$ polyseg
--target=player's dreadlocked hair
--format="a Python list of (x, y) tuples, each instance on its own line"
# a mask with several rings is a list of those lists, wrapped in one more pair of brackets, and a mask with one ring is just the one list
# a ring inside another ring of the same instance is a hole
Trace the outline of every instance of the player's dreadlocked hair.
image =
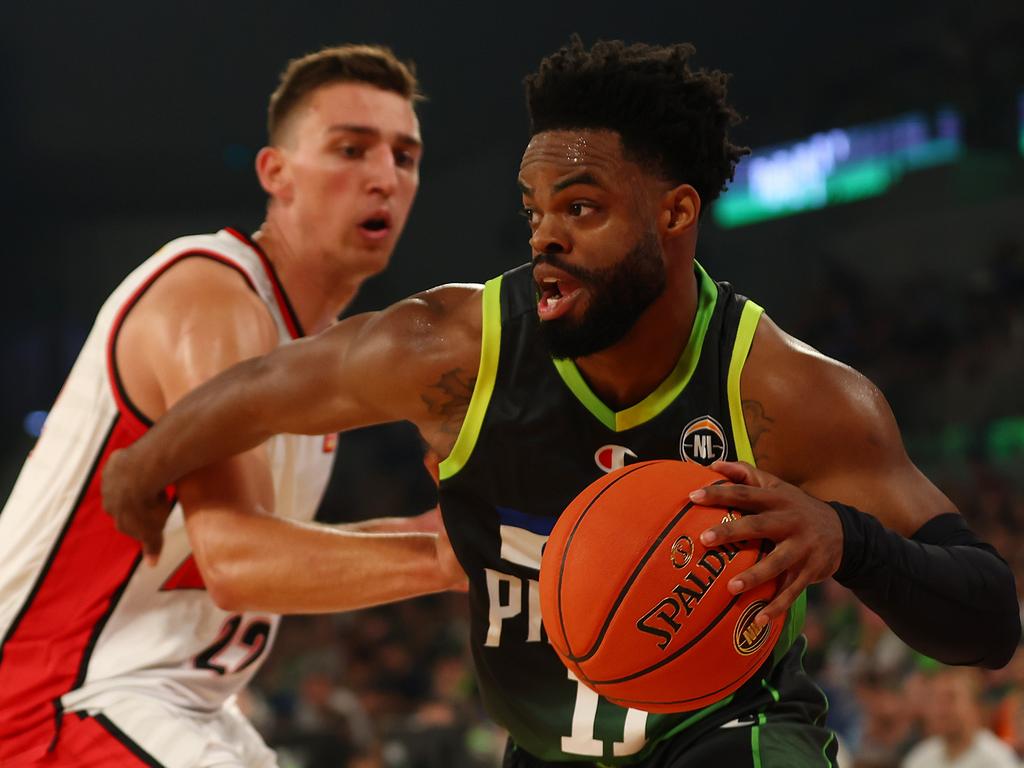
[(537, 72), (524, 78), (531, 121), (531, 135), (550, 130), (571, 129), (605, 129), (619, 132), (626, 156), (673, 183), (688, 183), (695, 188), (705, 207), (712, 202), (732, 179), (736, 163), (750, 150), (730, 143), (727, 134), (729, 127), (739, 122), (739, 114), (726, 102), (727, 75), (719, 71), (689, 70), (688, 60), (696, 51), (689, 43), (664, 46), (641, 44), (627, 45), (621, 41), (599, 41), (588, 51), (578, 35), (572, 36), (569, 45), (543, 59)]

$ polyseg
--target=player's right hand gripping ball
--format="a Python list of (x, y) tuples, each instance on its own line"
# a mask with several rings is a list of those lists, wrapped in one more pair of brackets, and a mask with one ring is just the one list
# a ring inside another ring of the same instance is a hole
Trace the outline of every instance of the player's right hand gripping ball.
[(754, 623), (754, 616), (773, 599), (778, 583), (770, 582), (735, 596), (727, 590), (727, 583), (769, 553), (772, 544), (762, 540), (704, 548), (699, 539), (700, 533), (736, 512), (697, 505), (688, 500), (690, 491), (725, 479), (698, 464), (664, 460), (639, 463), (616, 470), (587, 487), (564, 511), (547, 541), (540, 570), (541, 609), (545, 628), (555, 651), (578, 679), (615, 704), (653, 712), (686, 711), (710, 705), (739, 688), (761, 666), (777, 642), (786, 617), (777, 618), (763, 628)]

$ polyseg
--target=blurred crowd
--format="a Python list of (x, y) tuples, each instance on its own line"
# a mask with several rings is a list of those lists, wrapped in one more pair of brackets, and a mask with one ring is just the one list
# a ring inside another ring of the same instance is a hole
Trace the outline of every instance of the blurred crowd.
[(425, 597), (405, 603), (347, 614), (287, 618), (282, 624), (276, 648), (240, 704), (271, 745), (278, 750), (281, 768), (480, 768), (499, 765), (506, 737), (484, 714), (477, 694), (468, 649), (468, 616), (466, 595), (453, 593)]
[[(923, 276), (891, 286), (882, 293), (843, 269), (832, 270), (825, 282), (823, 298), (798, 334), (823, 351), (863, 371), (883, 390), (893, 407), (912, 457), (954, 502), (977, 533), (995, 546), (1015, 570), (1019, 594), (1024, 597), (1024, 308), (1024, 250), (1018, 242), (1006, 241), (994, 245), (983, 260), (971, 259), (959, 284)], [(848, 753), (847, 764), (859, 768), (1017, 765), (1017, 756), (1024, 757), (1024, 657), (1020, 652), (1003, 671), (948, 670), (910, 651), (882, 622), (845, 590), (830, 580), (812, 592), (806, 627), (810, 650), (805, 662), (830, 696), (830, 724), (837, 730)], [(958, 752), (975, 739), (990, 744), (984, 760), (969, 762)], [(994, 755), (1005, 743), (1012, 753), (1006, 763)], [(963, 763), (943, 762), (948, 754), (958, 755)], [(937, 738), (947, 749), (936, 751)]]
[[(922, 276), (880, 291), (838, 266), (828, 273), (813, 311), (793, 332), (824, 352), (858, 368), (878, 384), (890, 400), (913, 458), (955, 502), (975, 530), (998, 548), (1015, 569), (1019, 588), (1024, 586), (1024, 306), (1024, 253), (1018, 243), (1001, 243), (956, 285)], [(499, 765), (505, 737), (486, 717), (477, 695), (467, 645), (466, 597), (452, 593), (346, 615), (286, 619), (275, 650), (242, 704), (280, 755), (282, 768), (470, 768)], [(941, 768), (945, 766), (1015, 767), (1024, 752), (1024, 653), (999, 672), (946, 668), (911, 651), (848, 591), (830, 581), (811, 589), (805, 630), (809, 643), (805, 664), (830, 697), (829, 723), (840, 735), (842, 768)], [(382, 515), (422, 502), (422, 480), (395, 483), (379, 471), (356, 488), (351, 504), (364, 513), (374, 508), (365, 495), (388, 500)], [(357, 451), (367, 463), (381, 463), (407, 450), (409, 434), (384, 432), (375, 449)]]

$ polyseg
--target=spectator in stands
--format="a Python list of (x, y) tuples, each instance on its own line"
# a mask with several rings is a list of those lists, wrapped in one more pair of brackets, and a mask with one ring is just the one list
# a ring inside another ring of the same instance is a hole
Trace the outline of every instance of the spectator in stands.
[(903, 768), (1019, 768), (1020, 764), (1012, 749), (983, 726), (983, 714), (980, 700), (981, 690), (981, 678), (978, 670), (964, 667), (938, 669), (929, 681), (929, 698), (925, 710), (925, 728), (931, 735), (914, 748), (903, 763)]

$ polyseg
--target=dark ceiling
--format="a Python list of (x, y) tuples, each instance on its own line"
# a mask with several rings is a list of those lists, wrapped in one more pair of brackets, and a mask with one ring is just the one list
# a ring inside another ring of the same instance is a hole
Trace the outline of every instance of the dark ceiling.
[(95, 3), (6, 0), (0, 25), (0, 133), (7, 172), (0, 190), (7, 248), (4, 302), (17, 330), (0, 344), (8, 425), (32, 407), (47, 408), (102, 299), (129, 269), (171, 237), (230, 224), (258, 226), (263, 200), (251, 170), (251, 156), (262, 143), (265, 102), (286, 60), (326, 45), (347, 41), (382, 42), (416, 62), (429, 100), (420, 111), (427, 149), (420, 195), (391, 270), (366, 287), (356, 306), (374, 306), (441, 281), (484, 279), (526, 257), (524, 229), (518, 217), (514, 175), (527, 133), (521, 79), (576, 31), (588, 41), (601, 37), (653, 42), (694, 41), (698, 64), (733, 72), (733, 101), (749, 120), (736, 132), (740, 141), (756, 146), (917, 109), (953, 104), (966, 114), (968, 140), (979, 145), (1003, 141), (1016, 127), (1016, 94), (1024, 82), (1024, 4), (1017, 0), (965, 3), (920, 1), (837, 3), (802, 0), (779, 3), (559, 2), (510, 4), (422, 2), (278, 2), (226, 0), (162, 3), (116, 0)]

